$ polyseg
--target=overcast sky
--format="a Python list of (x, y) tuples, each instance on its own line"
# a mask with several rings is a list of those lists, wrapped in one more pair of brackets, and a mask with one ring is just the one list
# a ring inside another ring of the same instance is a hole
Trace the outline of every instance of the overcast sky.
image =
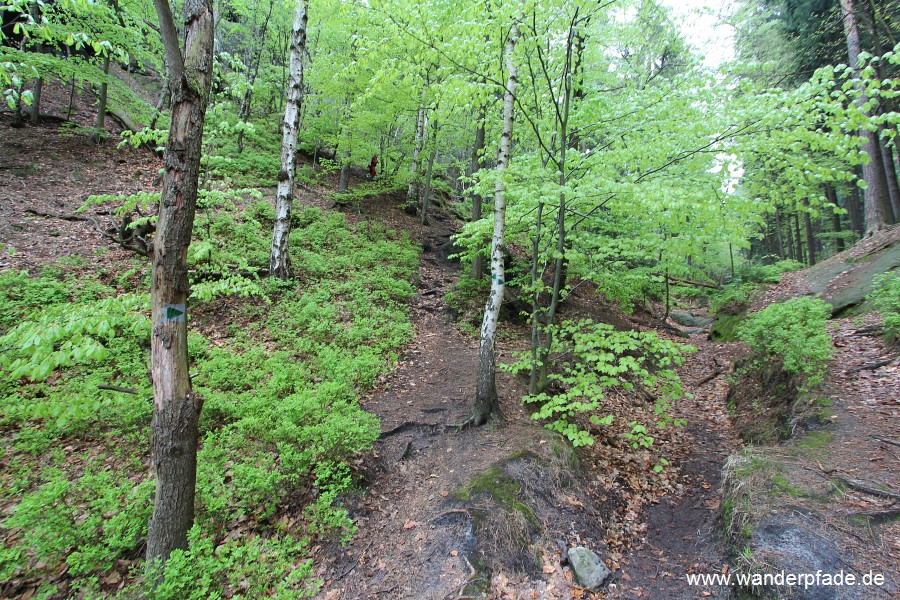
[(698, 49), (705, 57), (705, 63), (711, 66), (715, 66), (733, 58), (733, 32), (731, 28), (718, 22), (717, 14), (728, 4), (730, 0), (661, 0), (661, 3), (671, 8), (677, 20), (681, 23), (681, 27), (687, 41)]

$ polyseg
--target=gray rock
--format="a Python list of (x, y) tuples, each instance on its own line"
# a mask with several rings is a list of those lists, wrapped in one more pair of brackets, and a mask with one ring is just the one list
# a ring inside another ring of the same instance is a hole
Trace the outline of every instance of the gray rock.
[(679, 325), (686, 327), (703, 327), (707, 326), (713, 322), (713, 319), (709, 317), (696, 316), (685, 312), (677, 311), (673, 311), (670, 316), (673, 321)]
[(598, 591), (612, 573), (594, 552), (589, 549), (580, 546), (568, 550), (568, 559), (578, 582), (583, 586)]

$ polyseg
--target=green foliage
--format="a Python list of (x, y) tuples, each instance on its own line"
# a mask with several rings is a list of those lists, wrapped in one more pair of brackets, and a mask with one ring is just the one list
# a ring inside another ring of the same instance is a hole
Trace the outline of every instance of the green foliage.
[[(200, 600), (230, 598), (250, 598), (271, 597), (285, 600), (314, 596), (320, 582), (311, 579), (313, 562), (305, 558), (308, 546), (306, 540), (281, 532), (268, 537), (255, 537), (245, 540), (225, 539), (218, 545), (196, 524), (188, 534), (188, 550), (175, 550), (166, 563), (160, 585), (134, 591), (151, 600)], [(147, 579), (156, 580), (152, 570)]]
[[(613, 415), (600, 416), (605, 389), (619, 387), (627, 391), (639, 385), (656, 390), (658, 395), (654, 408), (660, 428), (673, 421), (669, 415), (670, 402), (683, 396), (680, 380), (673, 369), (683, 363), (683, 353), (693, 351), (692, 347), (674, 343), (660, 338), (654, 332), (617, 331), (610, 325), (583, 320), (578, 322), (566, 321), (550, 328), (554, 342), (553, 352), (557, 372), (549, 374), (550, 380), (563, 391), (551, 394), (545, 392), (524, 397), (524, 402), (541, 404), (531, 418), (549, 420), (545, 427), (562, 433), (576, 446), (591, 445), (594, 437), (575, 422), (576, 413), (591, 413), (588, 420), (595, 425), (610, 425), (613, 421)], [(637, 446), (649, 447), (653, 440), (646, 435), (646, 427), (631, 422), (629, 437)], [(500, 367), (511, 372), (530, 371), (532, 359), (528, 351), (517, 355), (518, 359), (515, 363)]]
[(801, 269), (805, 267), (803, 263), (790, 259), (786, 259), (771, 264), (765, 265), (754, 263), (748, 263), (741, 267), (736, 274), (736, 279), (741, 282), (746, 283), (768, 283), (777, 284), (780, 280), (780, 275), (784, 273)]
[(827, 329), (827, 321), (830, 315), (830, 306), (821, 300), (804, 297), (773, 304), (754, 314), (739, 326), (738, 336), (748, 343), (753, 351), (755, 363), (764, 365), (777, 364), (787, 373), (804, 377), (807, 385), (814, 385), (821, 382), (832, 354), (831, 339)]
[[(201, 442), (198, 465), (196, 524), (187, 551), (176, 553), (166, 566), (165, 583), (154, 590), (138, 587), (124, 593), (159, 598), (258, 597), (266, 595), (288, 598), (312, 595), (316, 587), (308, 557), (308, 537), (316, 536), (344, 541), (356, 530), (340, 500), (356, 484), (351, 466), (357, 454), (370, 448), (379, 431), (378, 419), (360, 408), (356, 394), (396, 361), (398, 350), (412, 335), (407, 305), (415, 290), (410, 283), (418, 267), (418, 249), (405, 238), (379, 225), (350, 225), (342, 215), (307, 208), (298, 211), (292, 243), (294, 265), (311, 267), (291, 282), (252, 280), (259, 300), (246, 301), (230, 315), (232, 336), (214, 344), (192, 330), (188, 342), (195, 391), (206, 399), (201, 419)], [(91, 279), (64, 276), (60, 270), (46, 269), (39, 279), (8, 271), (0, 274), (0, 301), (5, 327), (0, 375), (0, 424), (7, 434), (1, 446), (6, 467), (0, 474), (0, 502), (16, 508), (0, 522), (0, 535), (11, 541), (0, 552), (0, 579), (11, 579), (38, 562), (54, 573), (65, 564), (72, 579), (70, 593), (101, 596), (97, 581), (123, 559), (138, 556), (146, 531), (154, 483), (145, 466), (152, 393), (147, 377), (148, 308), (146, 295), (112, 295), (115, 291)], [(266, 247), (269, 229), (258, 222), (268, 211), (268, 204), (258, 202), (209, 224), (236, 233), (209, 250), (216, 256), (253, 255), (254, 249)], [(205, 319), (207, 302), (195, 286), (188, 315), (193, 319)], [(134, 388), (136, 394), (97, 390), (103, 384)], [(201, 238), (194, 265), (209, 260), (202, 245), (213, 236)], [(50, 595), (58, 591), (50, 576), (40, 592)], [(247, 537), (231, 538), (223, 534), (247, 526)]]
[(448, 307), (462, 318), (473, 324), (480, 322), (485, 302), (490, 292), (490, 278), (486, 276), (479, 279), (474, 279), (467, 274), (460, 276), (458, 281), (451, 286), (445, 294), (445, 301)]
[(723, 307), (730, 306), (742, 306), (748, 304), (753, 293), (758, 289), (758, 285), (754, 283), (736, 283), (723, 287), (713, 298), (710, 303), (709, 309), (712, 314), (718, 313)]
[(887, 272), (876, 276), (873, 280), (874, 290), (867, 297), (881, 313), (884, 323), (886, 334), (890, 342), (900, 338), (900, 275), (896, 272)]

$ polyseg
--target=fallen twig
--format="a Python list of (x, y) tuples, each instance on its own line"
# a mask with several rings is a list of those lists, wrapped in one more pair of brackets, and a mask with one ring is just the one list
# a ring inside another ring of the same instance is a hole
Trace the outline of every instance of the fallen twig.
[(895, 446), (900, 447), (900, 442), (886, 438), (881, 437), (877, 436), (873, 436), (874, 438), (875, 439), (884, 443)]
[(139, 394), (140, 392), (133, 388), (129, 388), (112, 385), (107, 385), (103, 384), (96, 387), (100, 390), (105, 390), (114, 391), (131, 394)]
[(702, 378), (694, 384), (694, 387), (699, 387), (711, 381), (724, 373), (724, 369), (717, 369), (712, 373)]
[(882, 367), (887, 366), (893, 363), (895, 359), (891, 358), (891, 359), (884, 360), (873, 363), (860, 366), (850, 370), (849, 372), (856, 372), (868, 370), (875, 370)]
[(852, 489), (872, 495), (900, 501), (900, 493), (881, 489), (862, 481), (854, 479), (840, 473), (835, 472), (830, 475)]
[(364, 549), (360, 553), (353, 565), (345, 571), (339, 575), (333, 578), (332, 581), (337, 581), (341, 579), (347, 575), (355, 569), (360, 563), (362, 558), (365, 554), (373, 542), (371, 540)]

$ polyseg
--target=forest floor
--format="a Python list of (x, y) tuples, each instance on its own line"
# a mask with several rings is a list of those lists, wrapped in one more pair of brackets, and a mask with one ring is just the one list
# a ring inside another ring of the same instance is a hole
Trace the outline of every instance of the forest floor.
[[(735, 560), (720, 535), (726, 487), (722, 474), (729, 457), (746, 455), (726, 403), (734, 363), (747, 351), (740, 343), (717, 344), (701, 333), (684, 340), (646, 311), (629, 316), (600, 301), (586, 285), (571, 297), (563, 317), (591, 317), (625, 327), (658, 331), (661, 337), (692, 344), (698, 349), (678, 371), (689, 397), (673, 404), (673, 417), (686, 419), (687, 425), (656, 431), (652, 449), (634, 449), (623, 433), (629, 420), (652, 420), (652, 407), (624, 393), (610, 393), (603, 408), (617, 415), (616, 424), (596, 433), (597, 443), (577, 450), (577, 466), (569, 475), (548, 460), (560, 445), (556, 436), (533, 421), (521, 399), (527, 385), (518, 376), (497, 373), (504, 421), (460, 432), (452, 426), (465, 420), (471, 411), (477, 339), (460, 331), (445, 301), (445, 293), (460, 275), (460, 266), (448, 257), (453, 251), (449, 238), (460, 226), (448, 210), (436, 211), (428, 227), (400, 211), (396, 195), (363, 200), (359, 211), (344, 211), (350, 220), (376, 220), (405, 231), (424, 247), (417, 292), (411, 307), (416, 333), (395, 370), (364, 396), (362, 405), (381, 419), (383, 433), (372, 453), (361, 458), (360, 472), (366, 485), (356, 494), (343, 499), (360, 530), (347, 546), (322, 542), (312, 551), (317, 574), (324, 582), (319, 598), (463, 598), (486, 592), (493, 598), (687, 598), (727, 596), (726, 588), (688, 586), (686, 573), (718, 573)], [(900, 538), (896, 499), (860, 491), (833, 478), (835, 474), (896, 491), (900, 477), (900, 452), (894, 424), (900, 415), (900, 373), (896, 353), (865, 333), (874, 316), (832, 322), (836, 356), (826, 386), (830, 416), (818, 431), (828, 435), (811, 446), (800, 436), (786, 444), (752, 450), (773, 459), (790, 455), (789, 485), (821, 490), (817, 493), (790, 495), (790, 503), (770, 492), (755, 495), (753, 517), (759, 522), (779, 511), (812, 519), (844, 564), (859, 571), (881, 570), (890, 580), (867, 597), (890, 597), (897, 593)], [(157, 161), (150, 153), (118, 149), (109, 141), (98, 145), (79, 134), (62, 135), (54, 122), (0, 140), (0, 243), (4, 244), (0, 269), (36, 269), (73, 253), (87, 256), (93, 269), (112, 268), (127, 252), (117, 249), (97, 255), (93, 249), (109, 245), (88, 221), (70, 222), (46, 214), (72, 214), (89, 194), (133, 192), (154, 187)], [(492, 536), (483, 532), (484, 510), (499, 508), (474, 492), (475, 484), (499, 469), (519, 469), (522, 494), (530, 498), (535, 523), (523, 526), (527, 535)], [(577, 545), (593, 548), (613, 570), (612, 584), (598, 596), (578, 587), (561, 551)], [(528, 344), (523, 326), (508, 322), (501, 325), (498, 361), (507, 362)], [(313, 190), (300, 194), (300, 203), (333, 207)], [(662, 457), (671, 464), (658, 474), (652, 469)]]

